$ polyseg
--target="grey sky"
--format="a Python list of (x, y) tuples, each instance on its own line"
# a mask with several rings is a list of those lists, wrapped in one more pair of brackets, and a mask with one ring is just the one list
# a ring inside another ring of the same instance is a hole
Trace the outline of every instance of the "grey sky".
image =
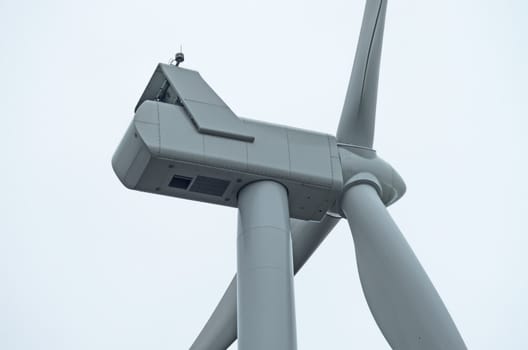
[[(331, 133), (335, 133), (354, 55), (364, 1), (68, 1), (0, 1), (0, 85), (2, 168), (0, 187), (0, 349), (185, 349), (190, 345), (209, 316), (235, 271), (236, 210), (126, 190), (111, 170), (110, 159), (132, 116), (134, 106), (158, 62), (167, 62), (183, 43), (187, 67), (198, 70), (214, 89), (241, 116)], [(528, 106), (525, 84), (528, 80), (528, 6), (525, 0), (441, 1), (391, 0), (388, 9), (381, 72), (375, 149), (398, 170), (407, 183), (408, 194), (390, 209), (445, 302), (470, 349), (527, 349), (528, 301), (526, 197)], [(341, 222), (295, 279), (299, 349), (347, 348), (388, 349), (369, 312), (357, 276), (352, 238), (345, 222)]]

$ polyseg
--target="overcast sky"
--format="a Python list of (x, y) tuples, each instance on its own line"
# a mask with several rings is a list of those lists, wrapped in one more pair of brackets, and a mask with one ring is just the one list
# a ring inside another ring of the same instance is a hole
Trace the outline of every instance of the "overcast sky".
[[(132, 118), (133, 109), (158, 62), (167, 62), (183, 43), (186, 60), (183, 66), (198, 70), (223, 99), (241, 116), (335, 134), (359, 33), (364, 1), (242, 1), (28, 1), (0, 0), (0, 88), (2, 169), (0, 181), (0, 349), (188, 349), (210, 314), (235, 271), (236, 209), (126, 190), (111, 169), (111, 157)], [(409, 191), (390, 211), (435, 284), (470, 349), (528, 349), (527, 199), (528, 101), (528, 3), (524, 0), (441, 1), (391, 0), (388, 7), (380, 82), (375, 148), (404, 177)], [(389, 349), (362, 296), (355, 260), (353, 242), (346, 222), (341, 222), (295, 279), (298, 338), (299, 349)]]

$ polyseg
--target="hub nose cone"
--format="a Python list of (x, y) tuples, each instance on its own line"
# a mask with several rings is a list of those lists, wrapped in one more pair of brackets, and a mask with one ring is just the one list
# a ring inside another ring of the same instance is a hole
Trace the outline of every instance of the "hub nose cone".
[(406, 185), (403, 179), (397, 171), (393, 168), (392, 171), (392, 188), (394, 192), (393, 198), (390, 203), (391, 204), (397, 201), (398, 200), (405, 194), (406, 190)]

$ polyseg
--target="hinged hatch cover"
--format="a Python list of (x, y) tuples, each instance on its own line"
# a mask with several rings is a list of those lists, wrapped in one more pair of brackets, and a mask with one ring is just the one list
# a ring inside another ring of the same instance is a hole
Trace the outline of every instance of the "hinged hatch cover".
[(230, 138), (248, 142), (253, 142), (255, 137), (247, 131), (244, 122), (235, 115), (231, 110), (203, 79), (198, 72), (170, 65), (163, 64), (159, 64), (137, 105), (136, 109), (146, 100), (152, 100), (175, 104), (182, 104), (200, 133)]

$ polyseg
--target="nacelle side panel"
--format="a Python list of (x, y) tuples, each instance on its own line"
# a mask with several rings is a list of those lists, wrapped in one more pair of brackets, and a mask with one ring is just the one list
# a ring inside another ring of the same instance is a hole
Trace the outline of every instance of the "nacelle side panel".
[(113, 158), (114, 170), (123, 183), (128, 187), (138, 190), (234, 207), (237, 207), (237, 195), (241, 188), (249, 183), (261, 180), (273, 180), (282, 184), (288, 189), (291, 217), (307, 220), (320, 220), (335, 202), (343, 186), (342, 173), (335, 140), (333, 136), (244, 119), (240, 119), (255, 138), (251, 143), (224, 137), (199, 133), (183, 106), (153, 101), (145, 101), (139, 107), (131, 125)]

